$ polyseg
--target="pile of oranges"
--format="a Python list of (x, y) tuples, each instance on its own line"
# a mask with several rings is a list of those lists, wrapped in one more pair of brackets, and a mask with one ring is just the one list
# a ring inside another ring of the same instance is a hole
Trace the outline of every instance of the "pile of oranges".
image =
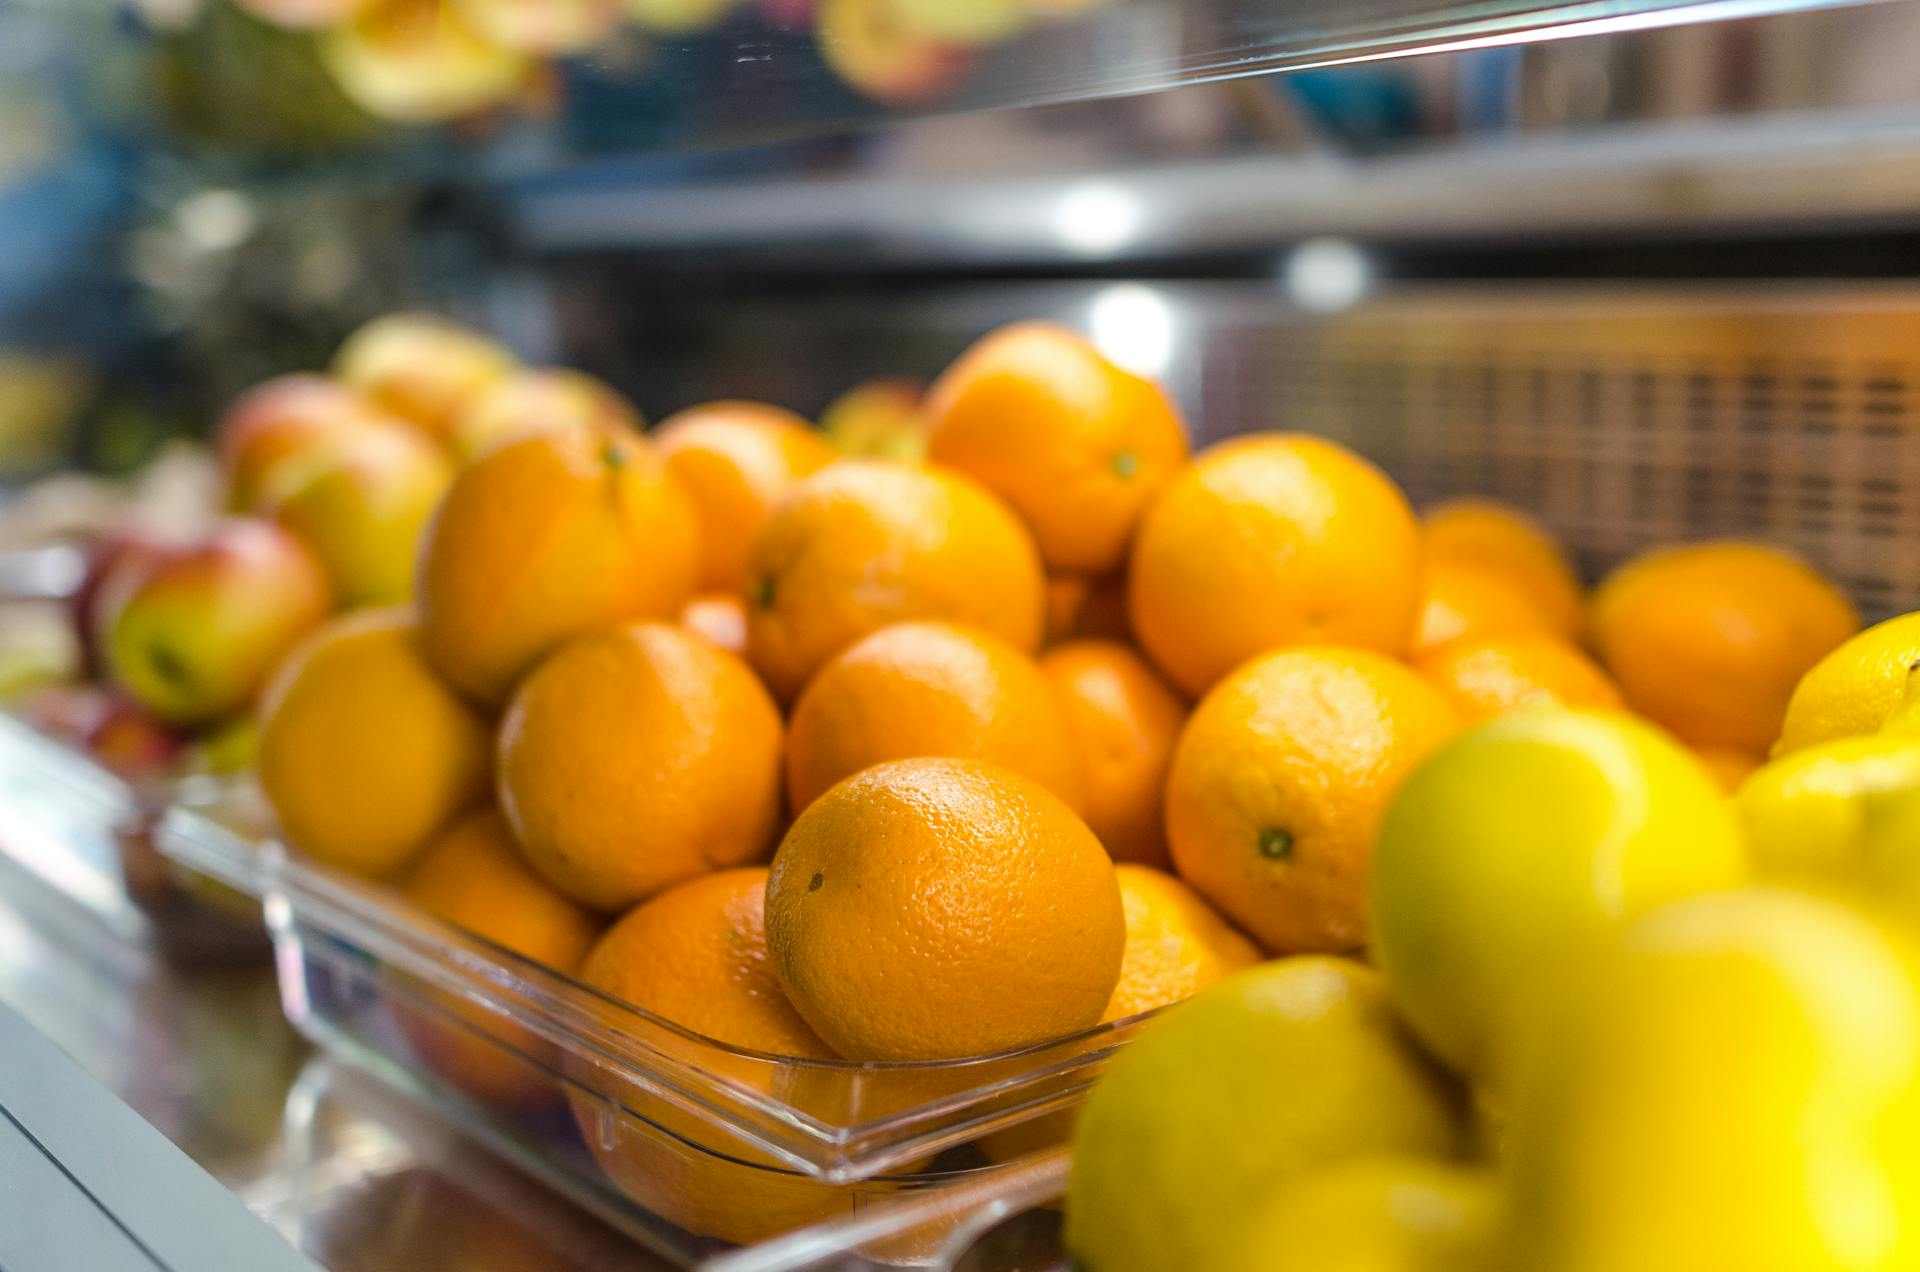
[[(1708, 544), (1648, 554), (1588, 596), (1560, 547), (1516, 511), (1471, 501), (1416, 514), (1388, 476), (1333, 441), (1282, 432), (1245, 434), (1189, 457), (1188, 430), (1167, 395), (1066, 329), (1024, 323), (989, 334), (948, 369), (878, 457), (848, 456), (805, 420), (772, 406), (728, 401), (689, 409), (643, 435), (634, 419), (526, 408), (472, 443), (419, 541), (413, 603), (334, 619), (282, 665), (263, 702), (258, 775), (291, 845), (322, 862), (395, 884), (427, 910), (728, 1045), (797, 1057), (936, 1062), (1029, 1046), (1176, 1001), (1268, 955), (1354, 952), (1365, 942), (1370, 851), (1399, 779), (1465, 724), (1538, 703), (1643, 713), (1691, 745), (1728, 781), (1759, 762), (1801, 674), (1859, 626), (1845, 598), (1794, 556), (1753, 544)], [(429, 1038), (420, 1051), (488, 1099), (517, 1093)], [(684, 1206), (683, 1222), (735, 1240), (757, 1232), (735, 1209)]]

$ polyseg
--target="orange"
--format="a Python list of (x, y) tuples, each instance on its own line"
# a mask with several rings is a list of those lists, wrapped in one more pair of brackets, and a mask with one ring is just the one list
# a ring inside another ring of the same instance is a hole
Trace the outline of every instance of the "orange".
[(1538, 633), (1455, 641), (1417, 659), (1416, 670), (1451, 700), (1465, 722), (1475, 721), (1526, 705), (1543, 704), (1600, 710), (1619, 710), (1623, 706), (1618, 688), (1587, 655), (1562, 639)]
[(1098, 577), (1072, 573), (1051, 573), (1046, 578), (1046, 644), (1053, 645), (1077, 639), (1132, 642), (1133, 635), (1127, 611), (1127, 586), (1124, 572)]
[(1421, 555), (1417, 525), (1401, 491), (1371, 464), (1334, 443), (1301, 434), (1256, 434), (1212, 446), (1172, 483), (1143, 519), (1133, 551), (1129, 600), (1133, 628), (1150, 657), (1184, 690), (1195, 697), (1252, 655), (1287, 646), (1332, 642), (1398, 655), (1408, 646), (1421, 596)]
[(1408, 769), (1457, 728), (1457, 714), (1440, 692), (1403, 665), (1371, 651), (1318, 646), (1277, 652), (1250, 661), (1217, 685), (1196, 708), (1178, 742), (1167, 789), (1167, 827), (1172, 856), (1181, 877), (1272, 953), (1357, 950), (1365, 936), (1367, 879), (1372, 843), (1389, 798)]
[(744, 602), (734, 593), (703, 593), (692, 598), (680, 612), (680, 625), (730, 653), (744, 656), (746, 647), (746, 618)]
[(1064, 713), (1033, 659), (989, 633), (949, 623), (911, 621), (882, 628), (845, 649), (821, 667), (793, 707), (788, 738), (787, 788), (791, 809), (803, 810), (838, 780), (883, 761), (929, 755), (989, 760), (1039, 781), (1074, 808), (1081, 806), (1082, 786), (1075, 746)]
[(257, 777), (289, 844), (316, 859), (360, 875), (381, 878), (402, 867), (452, 819), (487, 793), (490, 736), (486, 722), (434, 677), (422, 657), (412, 616), (404, 610), (364, 611), (333, 620), (309, 637), (278, 669), (261, 703)]
[(1526, 593), (1502, 576), (1473, 565), (1437, 559), (1430, 561), (1423, 575), (1423, 600), (1409, 654), (1415, 660), (1454, 641), (1529, 634), (1557, 635), (1552, 623)]
[(1085, 820), (1115, 860), (1168, 866), (1163, 814), (1165, 779), (1179, 731), (1186, 718), (1186, 705), (1134, 651), (1118, 643), (1089, 641), (1060, 645), (1044, 654), (1039, 665), (1063, 708), (1068, 731), (1076, 750), (1084, 793)]
[(395, 313), (373, 320), (354, 332), (336, 353), (332, 371), (341, 382), (444, 444), (450, 443), (457, 418), (472, 401), (516, 366), (516, 358), (500, 344), (441, 317), (421, 313)]
[(1730, 794), (1738, 790), (1744, 783), (1765, 761), (1763, 756), (1724, 747), (1695, 747), (1695, 753), (1723, 791)]
[(1032, 541), (1017, 519), (992, 495), (958, 474), (882, 461), (836, 461), (800, 484), (763, 527), (750, 552), (747, 586), (749, 657), (779, 697), (789, 701), (822, 663), (855, 640), (893, 621), (941, 618), (981, 628), (1026, 651), (1038, 649), (1043, 623), (1043, 577)]
[(1188, 443), (1179, 413), (1158, 386), (1111, 363), (1086, 338), (1058, 326), (1032, 322), (1005, 327), (981, 339), (942, 375), (928, 393), (929, 459), (970, 475), (1006, 500), (1033, 531), (1042, 558), (1049, 568), (1101, 574), (1119, 568), (1141, 513), (1188, 457)]
[(1528, 596), (1558, 634), (1570, 639), (1580, 636), (1584, 600), (1579, 578), (1560, 544), (1530, 517), (1516, 509), (1491, 500), (1461, 498), (1429, 508), (1422, 519), (1429, 558), (1473, 565), (1502, 577)]
[[(833, 1054), (789, 1004), (768, 959), (764, 928), (765, 869), (731, 869), (684, 882), (632, 910), (609, 930), (587, 957), (580, 974), (588, 984), (703, 1037), (735, 1048), (781, 1056), (828, 1060)], [(637, 1087), (620, 1100), (647, 1121), (579, 1096), (574, 1105), (586, 1142), (609, 1177), (651, 1211), (694, 1233), (744, 1244), (853, 1208), (852, 1192), (774, 1169), (772, 1158), (717, 1131), (704, 1121)], [(776, 1072), (772, 1065), (704, 1049), (701, 1065), (743, 1084), (769, 1091)]]
[(1798, 556), (1770, 546), (1738, 541), (1722, 541), (1653, 550), (1619, 568), (1595, 591), (1590, 615), (1593, 646), (1632, 708), (1689, 743), (1763, 754), (1778, 736), (1789, 697), (1803, 673), (1859, 629), (1859, 617), (1846, 597)]
[[(599, 932), (599, 917), (553, 890), (526, 865), (499, 814), (489, 806), (470, 813), (445, 830), (412, 864), (401, 885), (401, 894), (430, 915), (546, 966), (569, 974), (579, 965)], [(556, 1061), (553, 1047), (529, 1031), (446, 993), (423, 990), (429, 1006), (396, 1011), (396, 1018), (423, 1062), (475, 1098), (492, 1105), (523, 1107), (554, 1098), (558, 1089), (551, 1073)]]
[(702, 551), (699, 585), (704, 590), (739, 590), (746, 575), (749, 547), (775, 506), (798, 481), (834, 459), (834, 451), (806, 419), (776, 406), (746, 401), (722, 401), (688, 408), (664, 420), (653, 436), (667, 464), (692, 497), (700, 523)]
[(498, 789), (503, 809), (530, 863), (562, 892), (598, 909), (618, 910), (696, 874), (760, 860), (770, 847), (780, 813), (781, 722), (777, 708), (743, 662), (687, 632), (659, 622), (589, 633), (566, 644), (525, 680), (500, 724)]
[(626, 621), (676, 615), (693, 591), (698, 545), (693, 507), (651, 446), (626, 431), (583, 428), (521, 437), (487, 453), (459, 474), (421, 540), (417, 592), (426, 651), (437, 670), (459, 689), (483, 704), (499, 705), (522, 674), (544, 654), (574, 634)]
[(639, 430), (645, 422), (636, 408), (620, 394), (593, 376), (565, 368), (527, 368), (510, 372), (477, 392), (458, 412), (451, 424), (449, 441), (455, 454), (467, 462), (501, 443), (530, 433), (574, 427)]
[(1001, 1052), (1067, 1035), (1097, 1024), (1116, 985), (1125, 938), (1123, 911), (1111, 863), (1093, 835), (1062, 801), (1033, 780), (986, 762), (943, 758), (903, 760), (875, 766), (837, 785), (799, 815), (776, 854), (766, 892), (767, 937), (775, 968), (796, 1009), (832, 1048), (851, 1059), (936, 1060)]

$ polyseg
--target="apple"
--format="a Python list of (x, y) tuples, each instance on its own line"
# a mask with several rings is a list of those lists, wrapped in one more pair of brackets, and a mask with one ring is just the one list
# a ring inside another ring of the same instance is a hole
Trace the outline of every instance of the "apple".
[(379, 418), (379, 413), (360, 395), (325, 376), (301, 373), (271, 379), (242, 394), (228, 409), (215, 428), (216, 453), (226, 482), (229, 508), (243, 512), (256, 510), (259, 496), (278, 465), (342, 431)]
[(85, 546), (82, 575), (77, 586), (67, 600), (69, 621), (79, 647), (82, 674), (88, 678), (97, 678), (105, 668), (97, 614), (98, 597), (114, 571), (136, 569), (144, 562), (165, 549), (168, 541), (142, 526), (130, 523), (108, 530)]
[(793, 31), (804, 31), (813, 24), (819, 0), (757, 0), (756, 9), (764, 21), (779, 29)]
[(238, 8), (275, 25), (290, 29), (307, 30), (320, 30), (349, 21), (368, 6), (371, 0), (234, 0)]
[(528, 79), (535, 64), (526, 53), (493, 42), (474, 29), (451, 0), (375, 0), (351, 20), (323, 32), (319, 45), (321, 60), (345, 95), (372, 116), (401, 123), (432, 123), (458, 118), (512, 98)]
[(707, 29), (719, 24), (733, 7), (734, 0), (622, 0), (622, 5), (628, 17), (637, 24), (649, 30), (674, 33), (688, 33)]
[(927, 424), (922, 411), (925, 387), (914, 381), (884, 378), (855, 387), (838, 397), (824, 410), (819, 423), (829, 443), (838, 451), (852, 457), (883, 458), (912, 462), (924, 458), (927, 442)]
[(456, 457), (468, 462), (503, 442), (531, 433), (578, 426), (628, 429), (636, 432), (644, 427), (644, 419), (634, 406), (604, 382), (582, 372), (557, 368), (531, 368), (512, 372), (479, 393), (459, 415), (449, 438)]
[(995, 43), (1016, 34), (1028, 24), (1031, 14), (1030, 0), (887, 0), (895, 19), (901, 27), (919, 36), (947, 43), (974, 46)]
[(972, 55), (963, 47), (923, 35), (902, 22), (891, 0), (820, 0), (815, 40), (827, 65), (851, 87), (880, 103), (907, 107), (928, 103), (953, 91), (972, 66)]
[(448, 442), (454, 423), (473, 400), (518, 366), (515, 357), (498, 343), (444, 318), (420, 313), (394, 313), (372, 320), (353, 333), (335, 354), (334, 371), (338, 378), (396, 417), (416, 427), (443, 445)]
[(336, 599), (346, 606), (381, 605), (405, 602), (412, 596), (416, 547), (420, 534), (453, 478), (453, 466), (442, 451), (416, 431), (400, 424), (371, 424), (333, 439), (302, 460), (286, 464), (263, 498), (264, 510), (313, 549), (325, 566)]
[(185, 741), (181, 734), (155, 718), (124, 694), (114, 694), (84, 734), (81, 745), (93, 758), (116, 775), (128, 781), (138, 781), (159, 776), (172, 770), (183, 756)]
[(229, 715), (249, 705), (281, 658), (331, 611), (332, 596), (321, 561), (296, 536), (276, 524), (257, 518), (229, 518), (196, 543), (170, 547), (146, 559), (112, 571), (97, 600), (109, 679), (157, 719), (174, 726), (193, 726)]
[(563, 54), (585, 50), (611, 33), (618, 23), (619, 13), (615, 0), (455, 0), (462, 15), (479, 35), (503, 47), (539, 55)]

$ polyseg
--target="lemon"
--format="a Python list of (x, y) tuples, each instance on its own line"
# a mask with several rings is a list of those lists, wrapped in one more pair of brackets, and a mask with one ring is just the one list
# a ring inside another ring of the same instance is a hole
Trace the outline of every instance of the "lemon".
[(1242, 1272), (1471, 1272), (1488, 1266), (1496, 1224), (1497, 1192), (1492, 1172), (1432, 1160), (1401, 1156), (1381, 1156), (1342, 1163), (1282, 1189), (1250, 1212), (1225, 1241), (1226, 1256), (1220, 1266)]
[(1742, 785), (1734, 801), (1757, 871), (1781, 877), (1810, 878), (1857, 878), (1863, 865), (1862, 841), (1871, 802), (1890, 792), (1920, 787), (1920, 736), (1901, 736), (1884, 733), (1828, 740), (1796, 751), (1764, 766)]
[(1264, 964), (1214, 986), (1170, 1011), (1116, 1058), (1084, 1105), (1076, 1134), (1067, 1201), (1067, 1245), (1090, 1272), (1227, 1267), (1222, 1241), (1253, 1205), (1290, 1179), (1344, 1158), (1395, 1152), (1447, 1157), (1464, 1139), (1459, 1094), (1406, 1040), (1394, 1022), (1379, 973), (1351, 960), (1307, 955)]
[(1527, 1082), (1512, 1123), (1511, 1231), (1502, 1266), (1572, 1272), (1889, 1272), (1920, 1267), (1920, 981), (1908, 937), (1835, 900), (1780, 889), (1752, 888), (1689, 899), (1650, 913), (1621, 933), (1619, 945), (1566, 1000), (1571, 1003)]
[(1804, 675), (1791, 696), (1779, 739), (1772, 752), (1781, 757), (1824, 740), (1872, 733), (1881, 728), (1900, 703), (1913, 665), (1920, 660), (1920, 611), (1889, 619), (1857, 634), (1831, 652)]
[(1920, 913), (1920, 785), (1870, 798), (1866, 803), (1861, 834), (1860, 857), (1866, 884), (1911, 915)]
[(1496, 718), (1455, 735), (1412, 772), (1388, 808), (1374, 852), (1371, 887), (1372, 948), (1402, 1012), (1417, 1035), (1455, 1068), (1500, 1092), (1518, 1040), (1516, 1027), (1537, 984), (1548, 986), (1580, 950), (1628, 916), (1679, 897), (1740, 882), (1747, 871), (1737, 826), (1714, 780), (1693, 755), (1658, 730), (1625, 716), (1538, 708)]

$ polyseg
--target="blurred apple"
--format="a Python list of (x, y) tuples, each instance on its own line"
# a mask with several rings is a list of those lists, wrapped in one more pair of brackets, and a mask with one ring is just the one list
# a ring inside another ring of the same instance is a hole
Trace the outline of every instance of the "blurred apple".
[(919, 36), (952, 44), (983, 45), (1006, 39), (1026, 26), (1032, 16), (1028, 0), (887, 0), (895, 19), (901, 27)]
[(426, 123), (453, 119), (512, 98), (529, 76), (534, 62), (525, 54), (482, 37), (450, 0), (375, 0), (351, 20), (322, 34), (319, 52), (326, 67), (348, 99), (376, 117), (403, 123)]
[(295, 535), (271, 522), (253, 518), (233, 518), (218, 524), (210, 535), (195, 544), (176, 546), (113, 570), (102, 587), (97, 604), (110, 679), (150, 713), (169, 724), (189, 727), (231, 714), (248, 705), (278, 662), (303, 635), (326, 617), (333, 600), (322, 563)]
[(442, 451), (416, 431), (399, 424), (371, 424), (326, 442), (307, 458), (285, 465), (263, 498), (265, 511), (315, 551), (325, 566), (337, 601), (348, 606), (395, 604), (412, 598), (417, 539), (453, 478), (453, 466)]
[(808, 29), (813, 24), (819, 0), (757, 0), (756, 7), (762, 18), (769, 24), (783, 30), (800, 31)]
[(841, 453), (853, 457), (882, 458), (912, 462), (925, 458), (927, 426), (922, 410), (925, 387), (916, 382), (902, 379), (882, 379), (860, 385), (836, 398), (824, 411), (819, 423), (830, 444)]
[(243, 11), (281, 27), (303, 30), (318, 30), (338, 25), (348, 21), (367, 8), (371, 0), (235, 0), (236, 6)]
[(117, 570), (128, 568), (165, 550), (168, 542), (143, 526), (128, 524), (105, 532), (86, 546), (83, 571), (78, 585), (68, 600), (70, 623), (80, 649), (82, 675), (97, 679), (104, 669), (104, 658), (97, 619), (98, 597), (108, 578)]
[(611, 33), (619, 21), (619, 11), (615, 0), (455, 0), (462, 15), (480, 36), (504, 47), (539, 55), (563, 54), (586, 49)]
[(99, 716), (90, 726), (82, 739), (83, 748), (98, 762), (123, 779), (134, 781), (157, 777), (173, 769), (183, 754), (185, 742), (180, 734), (145, 711), (128, 696), (117, 694), (112, 696)]
[(456, 420), (472, 401), (515, 368), (518, 360), (501, 345), (452, 321), (428, 313), (394, 313), (366, 323), (345, 341), (335, 356), (334, 371), (341, 381), (438, 441), (447, 444)]
[(734, 0), (621, 0), (628, 17), (637, 24), (650, 30), (678, 33), (694, 32), (712, 27), (720, 23), (733, 7)]
[(828, 66), (851, 87), (880, 103), (904, 106), (929, 103), (955, 89), (973, 64), (967, 49), (927, 37), (903, 25), (889, 0), (820, 0), (816, 41)]
[(215, 428), (216, 451), (227, 488), (229, 507), (237, 512), (254, 511), (275, 467), (339, 432), (380, 417), (365, 398), (326, 376), (302, 373), (276, 377), (246, 392), (231, 405)]
[(531, 368), (512, 372), (484, 390), (462, 411), (452, 427), (450, 442), (456, 457), (467, 462), (506, 440), (534, 432), (543, 432), (578, 426), (624, 428), (637, 431), (644, 427), (644, 417), (624, 397), (597, 378), (578, 371), (555, 368)]

